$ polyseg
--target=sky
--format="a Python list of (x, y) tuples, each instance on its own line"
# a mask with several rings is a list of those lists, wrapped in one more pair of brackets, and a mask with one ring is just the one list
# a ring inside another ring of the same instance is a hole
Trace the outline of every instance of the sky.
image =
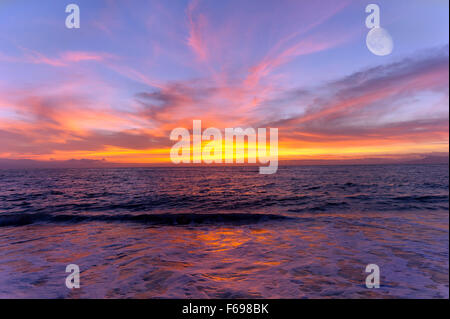
[[(67, 2), (56, 0), (0, 0), (0, 159), (64, 160), (73, 159), (89, 159), (123, 163), (170, 163), (169, 153), (174, 143), (168, 138), (175, 127), (192, 128), (192, 120), (201, 120), (203, 128), (212, 127), (223, 129), (228, 127), (279, 128), (279, 159), (340, 159), (386, 157), (399, 158), (419, 154), (449, 153), (449, 125), (449, 7), (448, 0), (327, 1), (269, 0), (186, 1), (142, 0), (72, 0), (80, 9), (80, 29), (69, 29), (65, 26)], [(394, 42), (393, 53), (385, 56), (373, 55), (366, 46), (366, 6), (371, 3), (379, 4), (381, 26), (389, 32)]]

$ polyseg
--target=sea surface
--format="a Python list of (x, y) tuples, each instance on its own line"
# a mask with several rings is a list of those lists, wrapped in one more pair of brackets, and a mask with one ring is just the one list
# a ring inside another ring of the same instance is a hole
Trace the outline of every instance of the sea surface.
[[(449, 165), (360, 165), (356, 166), (281, 166), (274, 175), (259, 175), (257, 167), (205, 167), (0, 170), (0, 298), (449, 298)], [(80, 265), (80, 289), (68, 289), (65, 284), (68, 264)], [(380, 267), (380, 288), (367, 289), (365, 268), (370, 263)]]

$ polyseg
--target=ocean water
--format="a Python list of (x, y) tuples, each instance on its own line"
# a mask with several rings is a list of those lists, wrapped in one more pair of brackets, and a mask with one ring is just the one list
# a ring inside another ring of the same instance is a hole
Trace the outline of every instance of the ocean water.
[[(0, 298), (399, 298), (449, 298), (449, 184), (448, 165), (370, 165), (365, 166), (326, 166), (280, 167), (275, 175), (259, 175), (256, 167), (224, 167), (0, 170)], [(368, 289), (365, 285), (365, 266), (376, 263), (380, 269), (380, 289)], [(70, 290), (65, 285), (67, 264), (78, 264), (81, 270), (79, 289)]]

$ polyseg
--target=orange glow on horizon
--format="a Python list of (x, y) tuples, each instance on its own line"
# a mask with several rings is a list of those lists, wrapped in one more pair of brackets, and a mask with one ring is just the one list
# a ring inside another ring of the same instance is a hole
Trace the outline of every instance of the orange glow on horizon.
[[(333, 143), (318, 145), (307, 145), (304, 147), (296, 147), (291, 143), (280, 143), (279, 148), (278, 157), (279, 161), (288, 160), (326, 160), (349, 159), (362, 159), (368, 157), (378, 157), (401, 158), (410, 154), (443, 153), (448, 153), (449, 143), (436, 144), (430, 143), (404, 143), (399, 142), (398, 144), (374, 145), (361, 146), (353, 145), (346, 145), (343, 143)], [(75, 159), (103, 160), (114, 163), (131, 164), (171, 164), (170, 153), (171, 147), (139, 150), (115, 147), (106, 147), (105, 149), (96, 151), (56, 151), (51, 154), (14, 156), (17, 159), (29, 159), (43, 161), (61, 161)], [(245, 148), (244, 162), (248, 164), (248, 155), (247, 142), (242, 145), (235, 145), (235, 148)], [(222, 162), (225, 163), (225, 145), (222, 148)], [(13, 154), (3, 153), (0, 157), (5, 158), (11, 157)], [(236, 163), (237, 158), (235, 151), (233, 154), (233, 163)], [(190, 161), (193, 162), (193, 147), (191, 146), (191, 152)], [(219, 156), (212, 156), (211, 159), (219, 159)], [(205, 141), (201, 144), (204, 148)]]

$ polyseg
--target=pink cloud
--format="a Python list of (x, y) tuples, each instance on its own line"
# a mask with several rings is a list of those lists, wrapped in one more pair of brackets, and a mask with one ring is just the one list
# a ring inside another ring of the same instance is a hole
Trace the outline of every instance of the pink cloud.
[(51, 57), (47, 56), (40, 52), (26, 48), (20, 47), (23, 53), (23, 56), (16, 57), (12, 57), (0, 52), (0, 61), (8, 62), (13, 63), (20, 63), (43, 64), (55, 67), (63, 67), (67, 66), (72, 63), (76, 63), (86, 61), (92, 61), (99, 62), (114, 58), (114, 56), (110, 54), (106, 53), (91, 52), (83, 51), (67, 51), (60, 54), (56, 57)]
[(187, 9), (188, 26), (189, 30), (189, 36), (187, 42), (188, 44), (196, 54), (198, 58), (202, 61), (206, 60), (208, 56), (208, 49), (206, 45), (204, 36), (203, 32), (207, 25), (207, 19), (203, 14), (199, 14), (195, 15), (195, 10), (197, 9), (199, 2), (198, 0), (193, 0), (195, 1), (190, 2)]

